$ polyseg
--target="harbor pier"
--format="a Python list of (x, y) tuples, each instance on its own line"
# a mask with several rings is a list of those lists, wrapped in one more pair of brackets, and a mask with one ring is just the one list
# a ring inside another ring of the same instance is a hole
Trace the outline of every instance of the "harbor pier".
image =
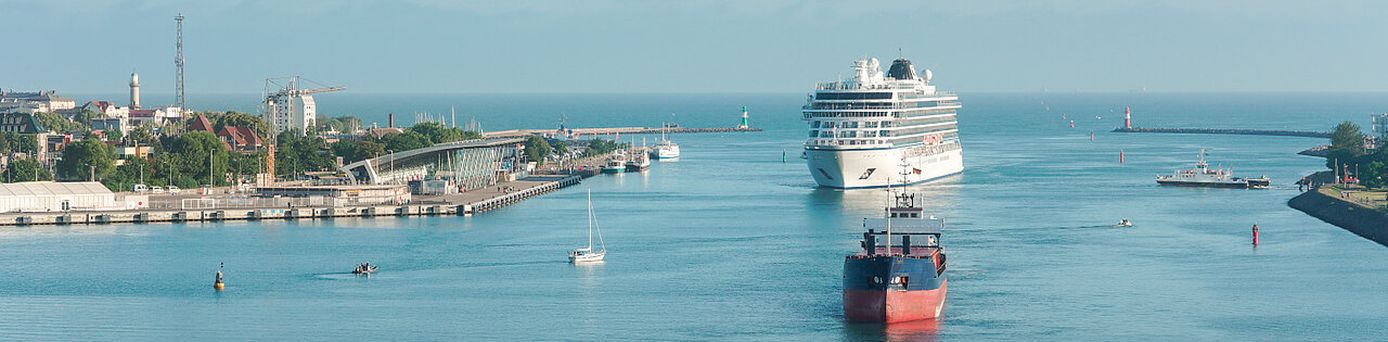
[(1230, 135), (1249, 135), (1272, 136), (1306, 137), (1315, 138), (1330, 138), (1330, 132), (1313, 131), (1281, 130), (1241, 129), (1219, 128), (1167, 128), (1133, 127), (1121, 127), (1113, 130), (1112, 132), (1121, 133), (1159, 133), (1182, 134), (1207, 134)]
[(418, 216), (467, 215), (498, 209), (537, 196), (579, 184), (582, 177), (578, 175), (560, 175), (556, 176), (536, 176), (516, 181), (500, 182), (493, 187), (455, 194), (415, 196), (409, 201), (394, 203), (354, 204), (316, 197), (288, 198), (263, 198), (229, 194), (215, 194), (192, 196), (167, 196), (151, 198), (149, 207), (137, 210), (25, 212), (0, 213), (0, 226), (69, 225), (96, 225), (130, 223), (136, 224), (272, 220), (323, 220), (341, 218), (362, 218)]

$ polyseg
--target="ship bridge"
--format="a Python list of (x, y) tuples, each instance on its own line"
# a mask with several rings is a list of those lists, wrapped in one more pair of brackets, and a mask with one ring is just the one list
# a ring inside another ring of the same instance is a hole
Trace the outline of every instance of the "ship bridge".
[(355, 183), (376, 184), (404, 184), (412, 180), (437, 179), (451, 179), (465, 191), (495, 185), (503, 175), (523, 170), (522, 158), (524, 138), (489, 138), (437, 144), (419, 149), (395, 152), (345, 165), (341, 168)]

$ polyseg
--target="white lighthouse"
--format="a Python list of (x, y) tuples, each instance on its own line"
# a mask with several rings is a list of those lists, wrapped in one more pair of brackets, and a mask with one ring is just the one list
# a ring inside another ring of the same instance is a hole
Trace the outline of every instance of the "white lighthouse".
[(130, 83), (129, 82), (130, 90), (130, 102), (129, 106), (131, 110), (136, 110), (140, 109), (139, 77), (137, 73), (132, 73)]

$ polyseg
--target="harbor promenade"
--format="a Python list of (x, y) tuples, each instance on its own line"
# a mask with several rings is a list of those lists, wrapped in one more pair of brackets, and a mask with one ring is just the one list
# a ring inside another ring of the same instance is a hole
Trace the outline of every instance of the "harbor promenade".
[[(1388, 246), (1388, 191), (1371, 191), (1358, 186), (1348, 187), (1332, 184), (1317, 186), (1294, 197), (1288, 201), (1288, 206), (1384, 246)], [(1327, 170), (1307, 177), (1317, 183), (1326, 183), (1334, 180)]]
[(515, 181), (500, 182), (493, 186), (457, 194), (437, 195), (418, 195), (408, 202), (352, 205), (333, 205), (321, 199), (309, 198), (265, 198), (214, 191), (206, 195), (190, 194), (150, 196), (148, 208), (133, 210), (101, 211), (69, 211), (0, 213), (0, 226), (63, 225), (133, 223), (159, 223), (274, 220), (304, 220), (414, 216), (467, 215), (493, 210), (580, 183), (582, 175), (556, 175), (552, 176), (535, 176)]

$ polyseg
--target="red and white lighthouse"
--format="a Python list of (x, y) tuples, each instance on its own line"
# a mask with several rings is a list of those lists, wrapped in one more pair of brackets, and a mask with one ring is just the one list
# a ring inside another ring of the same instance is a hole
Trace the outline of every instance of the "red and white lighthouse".
[(1131, 112), (1130, 107), (1126, 106), (1125, 107), (1124, 128), (1129, 129), (1131, 129)]

